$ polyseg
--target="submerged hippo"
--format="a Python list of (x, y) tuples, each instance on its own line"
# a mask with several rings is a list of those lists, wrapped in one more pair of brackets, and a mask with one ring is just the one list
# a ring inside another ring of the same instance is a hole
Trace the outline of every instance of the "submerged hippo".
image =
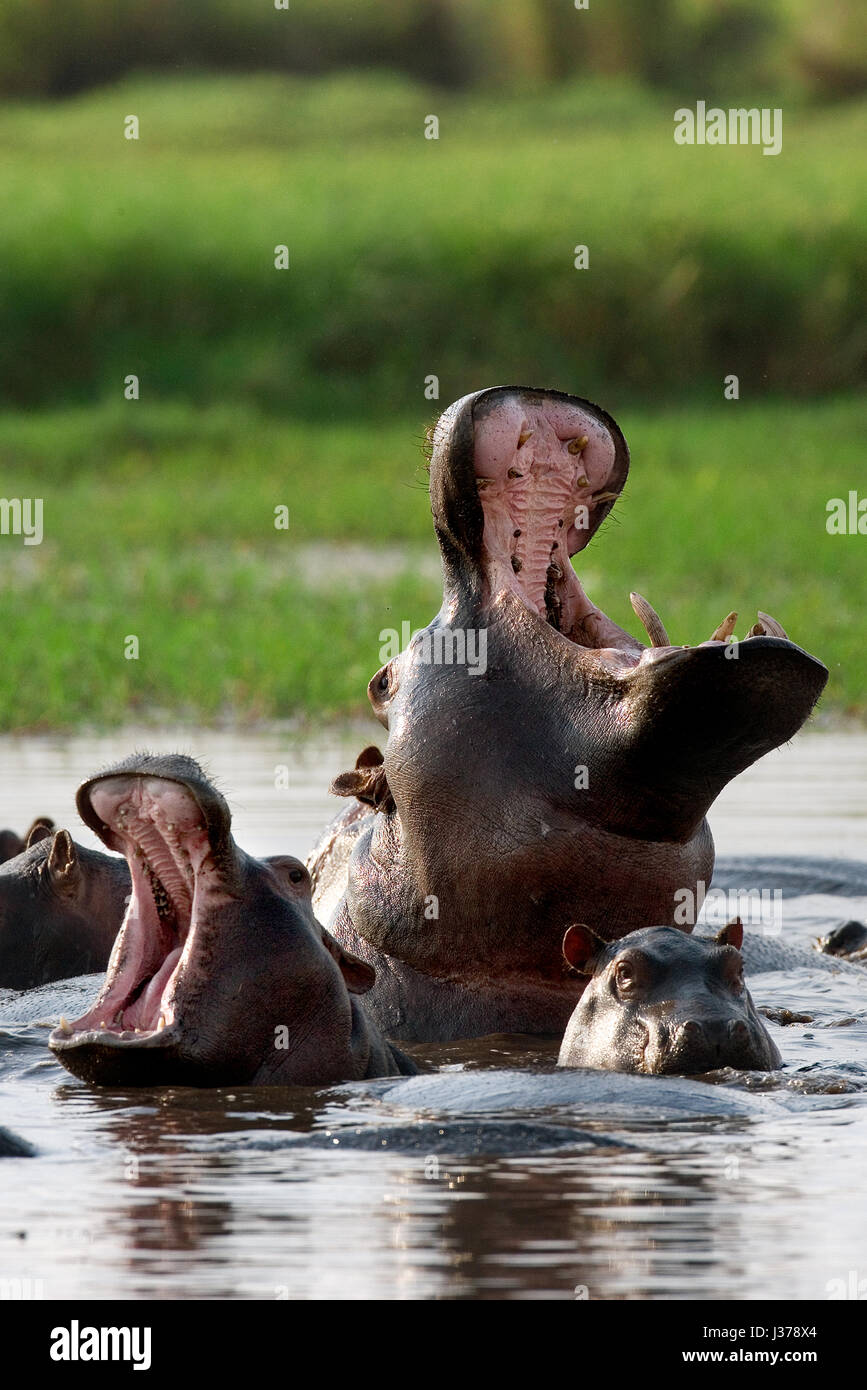
[(48, 1043), (66, 1068), (81, 1078), (102, 1085), (326, 1084), (343, 1080), (414, 1072), (415, 1067), (372, 1026), (356, 996), (372, 987), (374, 969), (340, 947), (313, 917), (310, 878), (303, 864), (285, 855), (268, 864), (246, 855), (232, 840), (228, 805), (190, 757), (136, 754), (83, 784), (76, 799), (81, 816), (108, 847), (124, 854), (132, 875), (131, 898), (98, 999), (85, 1014), (71, 1022), (62, 1019)]
[(336, 791), (363, 798), (330, 828), (311, 856), (318, 911), (340, 942), (375, 965), (378, 980), (368, 1002), (381, 1026), (400, 1039), (439, 1040), (498, 1031), (562, 1033), (575, 1004), (576, 984), (565, 972), (560, 946), (565, 928), (578, 917), (611, 940), (649, 924), (672, 924), (683, 892), (711, 880), (714, 858), (706, 811), (729, 779), (798, 731), (828, 679), (826, 667), (788, 640), (777, 621), (762, 614), (743, 641), (731, 641), (736, 614), (730, 614), (709, 640), (694, 646), (672, 646), (659, 618), (638, 594), (632, 604), (649, 631), (646, 646), (612, 622), (587, 596), (568, 558), (584, 549), (624, 489), (628, 449), (616, 422), (595, 404), (558, 392), (505, 386), (468, 395), (445, 411), (433, 434), (429, 495), (445, 578), (442, 609), (432, 623), (371, 679), (368, 697), (389, 734), (383, 761), (366, 749), (360, 767), (338, 779)]
[(46, 823), (35, 824), (24, 852), (0, 865), (0, 987), (18, 990), (105, 969), (124, 913), (129, 891), (129, 872), (123, 859), (87, 849), (75, 843), (65, 829), (52, 831)]
[(610, 944), (583, 925), (572, 925), (563, 938), (563, 956), (571, 967), (589, 980), (567, 1026), (557, 1063), (561, 1066), (663, 1074), (704, 1072), (727, 1066), (747, 1070), (772, 1070), (780, 1065), (781, 1057), (759, 1016), (744, 982), (742, 924), (736, 919), (712, 938), (690, 937), (668, 926), (638, 930)]
[(10, 829), (0, 830), (0, 863), (5, 862), (23, 853), (25, 849), (50, 833), (54, 826), (53, 820), (46, 816), (38, 816), (32, 823), (23, 836), (19, 836), (16, 832)]

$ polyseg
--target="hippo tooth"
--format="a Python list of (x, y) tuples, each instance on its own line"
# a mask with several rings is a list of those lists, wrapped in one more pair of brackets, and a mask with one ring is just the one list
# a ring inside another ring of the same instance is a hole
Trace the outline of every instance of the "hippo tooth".
[(585, 487), (589, 485), (589, 480), (585, 474), (582, 474), (577, 477), (576, 482), (577, 487)]
[(589, 442), (589, 437), (586, 435), (570, 440), (567, 447), (570, 454), (578, 454), (586, 447)]
[(66, 1032), (70, 1032), (71, 1030), (65, 1016), (61, 1015), (60, 1017), (59, 1024), (61, 1031)]
[(747, 634), (748, 637), (760, 636), (765, 635), (765, 629), (761, 622), (756, 622), (751, 628)]
[(786, 632), (780, 623), (768, 614), (758, 610), (758, 616), (765, 629), (767, 635), (788, 639)]
[(162, 1031), (166, 1026), (166, 1022), (165, 1017), (161, 1014), (158, 1022), (156, 1031)]
[(476, 480), (476, 484), (479, 489), (483, 490), (493, 483), (495, 480), (489, 477), (477, 476)]
[(669, 638), (661, 620), (647, 600), (635, 592), (630, 592), (630, 601), (634, 612), (644, 626), (653, 647), (670, 646)]
[(517, 447), (520, 449), (535, 432), (531, 430), (525, 430), (520, 434)]
[(107, 1026), (105, 1020), (101, 1020), (99, 1026), (101, 1030), (105, 1030)]
[(717, 628), (709, 640), (714, 641), (726, 641), (733, 633), (735, 624), (737, 620), (737, 611), (732, 611)]
[(594, 505), (611, 500), (616, 500), (620, 494), (616, 491), (609, 491), (611, 490), (596, 494), (592, 499)]
[(507, 476), (510, 478), (523, 478), (524, 475), (517, 469), (513, 467), (508, 468)]

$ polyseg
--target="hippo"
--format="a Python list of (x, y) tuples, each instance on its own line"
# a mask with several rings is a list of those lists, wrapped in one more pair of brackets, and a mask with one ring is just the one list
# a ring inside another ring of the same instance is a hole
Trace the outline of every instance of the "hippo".
[(0, 863), (3, 863), (23, 853), (25, 849), (50, 833), (54, 826), (53, 820), (46, 816), (37, 816), (23, 836), (10, 829), (0, 830)]
[(123, 853), (131, 874), (131, 899), (114, 947), (103, 986), (93, 1006), (71, 1023), (62, 1017), (48, 1044), (69, 1072), (96, 1085), (323, 1085), (352, 1079), (414, 1073), (414, 1065), (384, 1039), (368, 1019), (358, 999), (374, 982), (374, 969), (339, 946), (313, 915), (309, 874), (302, 862), (284, 855), (269, 863), (251, 858), (233, 842), (229, 806), (195, 761), (185, 756), (136, 754), (81, 784), (76, 802), (83, 820), (110, 849)]
[(353, 809), (328, 828), (307, 861), (314, 875), (314, 906), (340, 943), (375, 966), (378, 978), (366, 1004), (382, 1028), (398, 1040), (439, 1041), (494, 1032), (563, 1033), (578, 996), (560, 953), (564, 930), (578, 918), (611, 941), (651, 924), (674, 926), (683, 894), (711, 881), (715, 852), (705, 813), (725, 784), (764, 754), (792, 737), (808, 717), (828, 678), (824, 665), (788, 639), (779, 622), (763, 613), (740, 642), (734, 637), (735, 612), (698, 645), (672, 645), (660, 619), (642, 595), (632, 594), (633, 608), (648, 631), (647, 646), (611, 621), (587, 596), (569, 558), (585, 548), (623, 491), (630, 461), (626, 441), (612, 416), (584, 399), (551, 390), (502, 386), (477, 392), (451, 405), (432, 431), (429, 497), (443, 568), (443, 603), (438, 616), (375, 674), (367, 689), (374, 713), (389, 732), (384, 754), (366, 749), (355, 769), (337, 779), (334, 790), (353, 799)]
[(817, 941), (817, 949), (826, 954), (867, 962), (867, 926), (858, 920), (848, 920)]
[(125, 860), (78, 846), (65, 828), (53, 831), (44, 821), (33, 826), (26, 850), (0, 865), (0, 987), (21, 990), (54, 981), (105, 969), (125, 910), (130, 881)]
[(654, 1074), (692, 1074), (728, 1067), (764, 1071), (779, 1068), (782, 1058), (759, 1016), (744, 982), (743, 926), (737, 918), (711, 938), (690, 936), (668, 926), (639, 929), (610, 944), (584, 925), (572, 925), (563, 936), (563, 955), (570, 967), (589, 980), (566, 1028), (557, 1065)]

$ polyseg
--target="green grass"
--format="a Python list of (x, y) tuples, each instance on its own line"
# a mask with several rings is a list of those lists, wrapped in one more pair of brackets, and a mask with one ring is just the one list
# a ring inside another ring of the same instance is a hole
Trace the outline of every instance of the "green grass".
[[(435, 554), (420, 446), (424, 418), (315, 425), (278, 421), (224, 408), (196, 411), (140, 404), (30, 416), (0, 415), (0, 458), (5, 496), (43, 496), (46, 534), (42, 546), (25, 547), (17, 536), (0, 536), (4, 660), (0, 665), (0, 720), (6, 728), (48, 728), (163, 717), (254, 720), (306, 715), (316, 720), (366, 709), (365, 685), (378, 666), (381, 629), (427, 623), (439, 605), (440, 589), (430, 567)], [(867, 715), (867, 650), (863, 641), (867, 586), (867, 537), (827, 535), (826, 503), (862, 481), (867, 406), (851, 398), (808, 404), (725, 402), (658, 413), (633, 409), (620, 415), (634, 461), (625, 497), (577, 567), (590, 593), (614, 619), (641, 635), (627, 599), (635, 587), (655, 604), (675, 642), (704, 640), (732, 607), (741, 611), (740, 634), (761, 607), (781, 620), (792, 638), (826, 661), (832, 674), (824, 706), (839, 713)], [(388, 570), (370, 564), (357, 574), (347, 543), (391, 548)], [(332, 541), (325, 563), (310, 571), (307, 546)], [(273, 507), (289, 506), (290, 530), (274, 530)], [(140, 659), (123, 659), (126, 635), (139, 637)]]
[[(676, 642), (700, 640), (735, 606), (749, 623), (760, 606), (831, 666), (828, 709), (867, 715), (865, 537), (828, 537), (825, 502), (864, 484), (865, 409), (854, 398), (867, 356), (867, 188), (852, 175), (867, 139), (867, 102), (785, 109), (782, 155), (767, 159), (757, 147), (679, 149), (672, 140), (674, 101), (620, 83), (588, 81), (512, 97), (449, 95), (379, 72), (311, 79), (273, 77), (138, 78), (66, 102), (0, 107), (0, 461), (3, 495), (44, 498), (45, 542), (37, 548), (0, 535), (4, 654), (0, 669), (0, 722), (6, 728), (52, 728), (169, 716), (203, 720), (342, 715), (362, 710), (384, 628), (425, 624), (440, 604), (420, 442), (427, 422), (449, 400), (499, 380), (556, 386), (598, 399), (619, 418), (634, 451), (628, 494), (578, 567), (592, 595), (618, 621), (636, 631), (627, 593), (637, 587), (659, 610)], [(392, 548), (358, 567), (348, 544)], [(722, 379), (738, 374), (742, 400), (723, 401)], [(141, 401), (122, 400), (124, 377), (140, 377)], [(575, 244), (590, 245), (590, 270), (572, 268)], [(427, 114), (440, 116), (440, 141), (421, 138)], [(128, 113), (142, 122), (138, 143), (121, 138)], [(273, 269), (273, 247), (289, 245), (291, 269)], [(439, 376), (439, 407), (422, 396), (427, 375)], [(274, 507), (289, 507), (289, 531), (274, 530)], [(139, 660), (124, 660), (126, 635), (139, 637)]]
[[(867, 186), (852, 175), (867, 140), (867, 102), (852, 102), (824, 111), (786, 106), (782, 155), (768, 159), (758, 147), (682, 148), (672, 142), (674, 99), (591, 80), (528, 96), (485, 98), (433, 92), (386, 73), (313, 80), (269, 76), (133, 80), (59, 104), (7, 106), (0, 111), (2, 218), (0, 222), (0, 399), (13, 406), (118, 398), (126, 373), (137, 373), (147, 401), (242, 399), (274, 412), (312, 418), (412, 415), (421, 407), (424, 377), (439, 375), (443, 400), (492, 381), (571, 382), (616, 406), (624, 400), (710, 396), (730, 371), (753, 391), (821, 393), (849, 389), (862, 379), (867, 349)], [(590, 270), (575, 271), (571, 252), (578, 242), (590, 246)], [(123, 118), (134, 112), (142, 124), (138, 142), (122, 139)], [(425, 115), (440, 116), (440, 140), (421, 138)], [(274, 270), (273, 248), (289, 245), (290, 270)]]

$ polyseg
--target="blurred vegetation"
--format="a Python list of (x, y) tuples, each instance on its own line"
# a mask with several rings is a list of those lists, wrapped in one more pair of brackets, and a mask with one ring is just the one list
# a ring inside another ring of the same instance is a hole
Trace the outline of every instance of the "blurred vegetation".
[[(382, 630), (425, 626), (441, 604), (421, 445), (427, 414), (377, 422), (301, 423), (219, 405), (203, 411), (178, 405), (138, 408), (134, 423), (123, 406), (0, 417), (0, 459), (6, 495), (43, 496), (45, 540), (30, 548), (11, 535), (0, 541), (4, 652), (0, 673), (0, 716), (5, 727), (38, 729), (168, 718), (256, 720), (301, 715), (319, 723), (329, 715), (367, 711), (366, 684), (378, 666)], [(633, 465), (623, 499), (576, 567), (589, 593), (615, 621), (644, 638), (627, 596), (635, 588), (655, 605), (675, 642), (704, 641), (733, 607), (741, 613), (736, 632), (743, 636), (760, 608), (781, 620), (792, 639), (825, 661), (831, 672), (823, 712), (867, 713), (867, 648), (862, 640), (865, 593), (864, 536), (829, 536), (825, 527), (827, 498), (844, 496), (863, 472), (867, 406), (864, 401), (732, 403), (665, 411), (625, 410), (618, 416), (632, 449)], [(289, 530), (274, 529), (274, 507), (289, 507)], [(139, 637), (139, 660), (124, 660), (124, 639)]]
[(819, 6), (814, 0), (622, 0), (611, 6), (595, 2), (584, 12), (568, 0), (333, 0), (289, 0), (277, 10), (272, 0), (182, 0), (62, 0), (0, 0), (0, 93), (58, 95), (110, 81), (135, 69), (194, 67), (317, 73), (347, 66), (378, 66), (449, 86), (485, 86), (511, 90), (582, 74), (620, 74), (677, 89), (687, 100), (715, 96), (734, 84), (743, 95), (756, 87), (805, 91), (824, 99), (867, 89), (867, 33), (861, 0), (836, 0)]
[[(786, 113), (783, 154), (768, 158), (758, 146), (676, 147), (670, 101), (620, 81), (586, 81), (523, 96), (433, 95), (398, 76), (338, 74), (323, 80), (272, 76), (136, 79), (61, 103), (0, 108), (4, 214), (0, 228), (0, 402), (30, 406), (119, 396), (127, 373), (140, 376), (142, 399), (243, 399), (270, 410), (318, 417), (411, 412), (429, 373), (438, 375), (443, 402), (492, 381), (575, 382), (616, 409), (619, 400), (717, 393), (725, 374), (738, 373), (744, 392), (823, 392), (850, 388), (863, 380), (867, 340), (867, 184), (852, 177), (867, 144), (867, 99)], [(440, 140), (423, 139), (423, 118), (432, 111), (440, 118)], [(123, 139), (124, 116), (139, 116), (140, 140)], [(573, 268), (575, 245), (590, 246), (590, 269)], [(274, 269), (274, 247), (289, 246), (289, 270)]]

